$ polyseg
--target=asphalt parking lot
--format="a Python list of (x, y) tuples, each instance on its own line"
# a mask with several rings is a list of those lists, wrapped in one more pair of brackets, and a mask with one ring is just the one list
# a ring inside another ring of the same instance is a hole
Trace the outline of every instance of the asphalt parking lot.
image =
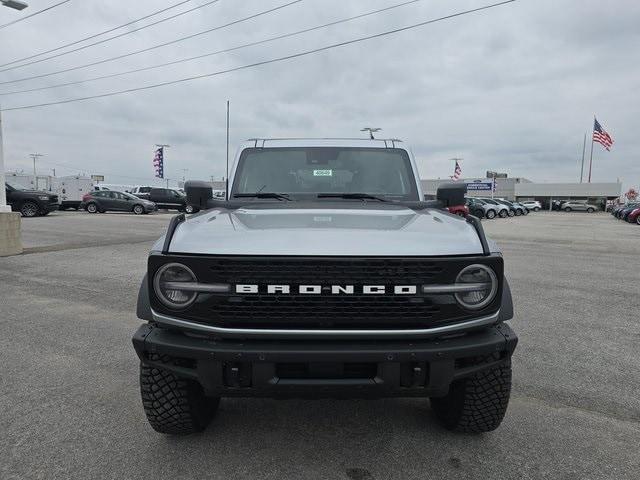
[(168, 437), (155, 433), (146, 422), (138, 393), (138, 363), (129, 338), (140, 323), (135, 316), (136, 294), (145, 269), (146, 253), (171, 218), (165, 214), (145, 216), (57, 212), (45, 218), (22, 219), (26, 255), (0, 259), (0, 479), (73, 478), (213, 478), (332, 479), (487, 478), (640, 479), (640, 271), (640, 227), (617, 221), (607, 214), (545, 213), (482, 222), (487, 232), (502, 247), (516, 308), (516, 317), (511, 323), (521, 339), (514, 357), (514, 390), (505, 421), (497, 431), (481, 435), (452, 434), (436, 424), (425, 399), (284, 401), (224, 398), (217, 416), (207, 432), (187, 437)]

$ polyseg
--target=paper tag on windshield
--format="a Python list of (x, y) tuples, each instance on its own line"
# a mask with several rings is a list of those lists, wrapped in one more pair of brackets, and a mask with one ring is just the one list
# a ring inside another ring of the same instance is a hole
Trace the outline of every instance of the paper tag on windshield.
[(313, 176), (332, 176), (333, 173), (331, 169), (325, 169), (321, 170), (313, 170)]

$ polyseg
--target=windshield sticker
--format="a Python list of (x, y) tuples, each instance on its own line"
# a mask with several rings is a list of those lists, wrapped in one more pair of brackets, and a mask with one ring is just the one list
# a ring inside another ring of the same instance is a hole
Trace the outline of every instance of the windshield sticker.
[(321, 170), (313, 170), (313, 176), (329, 176), (329, 177), (333, 175), (333, 171), (330, 169), (325, 169)]

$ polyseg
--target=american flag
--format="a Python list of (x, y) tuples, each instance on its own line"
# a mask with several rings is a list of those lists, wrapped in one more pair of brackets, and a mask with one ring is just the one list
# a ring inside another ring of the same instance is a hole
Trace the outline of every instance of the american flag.
[(594, 117), (593, 141), (597, 142), (604, 146), (607, 151), (609, 151), (614, 142), (610, 135), (604, 130), (598, 121)]
[(460, 179), (462, 171), (461, 172), (461, 168), (457, 160), (456, 160), (455, 164), (454, 173), (450, 178), (456, 181)]
[(160, 147), (155, 151), (155, 155), (153, 161), (154, 168), (155, 172), (155, 176), (159, 178), (164, 178), (163, 154), (163, 147)]

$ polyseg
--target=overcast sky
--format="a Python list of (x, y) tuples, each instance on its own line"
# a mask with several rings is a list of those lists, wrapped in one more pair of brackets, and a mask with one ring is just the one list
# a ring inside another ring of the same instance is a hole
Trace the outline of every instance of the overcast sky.
[[(167, 143), (165, 175), (178, 180), (188, 168), (187, 178), (204, 179), (224, 176), (225, 150), (225, 101), (231, 100), (231, 153), (243, 139), (257, 137), (359, 137), (363, 126), (382, 127), (381, 137), (404, 139), (414, 150), (423, 178), (447, 177), (453, 172), (452, 157), (462, 157), (463, 177), (483, 176), (487, 168), (541, 182), (579, 181), (583, 135), (591, 131), (594, 113), (616, 142), (611, 152), (594, 145), (593, 182), (623, 181), (625, 188), (640, 183), (640, 3), (636, 0), (597, 1), (519, 0), (515, 3), (389, 36), (301, 58), (161, 88), (74, 103), (3, 113), (5, 160), (7, 170), (33, 171), (28, 153), (42, 152), (38, 172), (104, 174), (108, 183), (143, 184), (152, 182), (154, 144)], [(415, 23), (487, 4), (480, 0), (425, 0), (390, 11), (292, 38), (133, 75), (36, 92), (0, 96), (3, 108), (88, 96), (232, 68)], [(0, 85), (0, 93), (75, 81), (207, 53), (394, 5), (402, 0), (305, 0), (276, 12), (183, 42), (102, 65), (28, 81)], [(76, 0), (0, 30), (0, 64), (38, 53), (124, 23), (178, 2), (174, 0), (103, 1)], [(130, 52), (236, 20), (292, 0), (223, 0), (161, 24), (91, 48), (40, 63), (0, 73), (0, 83), (46, 73)], [(56, 3), (60, 0), (29, 0), (29, 8), (20, 12), (0, 7), (0, 25)], [(129, 30), (209, 1), (193, 0), (177, 8), (131, 26)]]

